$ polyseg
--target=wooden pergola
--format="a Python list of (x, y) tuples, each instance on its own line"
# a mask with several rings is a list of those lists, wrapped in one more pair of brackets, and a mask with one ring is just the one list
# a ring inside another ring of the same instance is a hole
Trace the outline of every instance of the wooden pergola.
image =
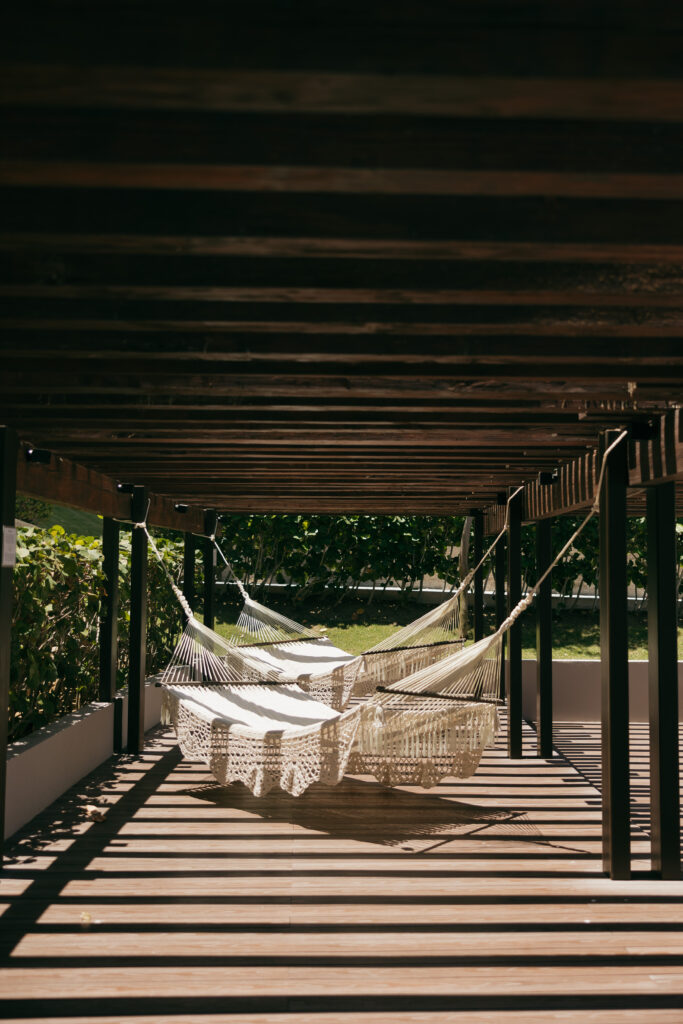
[[(625, 516), (647, 513), (650, 525), (650, 662), (654, 871), (668, 879), (680, 873), (677, 750), (675, 515), (683, 510), (683, 346), (681, 342), (683, 191), (680, 158), (683, 95), (680, 11), (637, 3), (404, 3), (297, 5), (264, 2), (226, 11), (212, 3), (158, 5), (148, 1), (97, 5), (60, 2), (36, 9), (12, 9), (3, 42), (2, 255), (2, 524), (13, 525), (15, 490), (103, 513), (107, 558), (114, 559), (117, 518), (148, 521), (194, 534), (211, 533), (216, 514), (243, 512), (469, 513), (477, 517), (479, 539), (499, 526), (508, 494), (526, 484), (511, 506), (507, 569), (509, 601), (518, 597), (520, 523), (537, 522), (539, 567), (549, 564), (549, 520), (591, 506), (605, 445), (625, 428), (630, 438), (610, 456), (601, 499), (602, 570), (604, 870), (616, 879), (629, 876), (628, 716)], [(137, 530), (133, 569), (130, 750), (140, 750), (144, 670), (144, 536)], [(539, 751), (551, 751), (548, 589), (540, 598)], [(521, 643), (515, 627), (509, 643), (509, 753), (521, 753)], [(11, 567), (3, 567), (0, 631), (8, 630)], [(112, 674), (103, 671), (103, 694), (111, 696)], [(1, 685), (7, 687), (6, 642)]]

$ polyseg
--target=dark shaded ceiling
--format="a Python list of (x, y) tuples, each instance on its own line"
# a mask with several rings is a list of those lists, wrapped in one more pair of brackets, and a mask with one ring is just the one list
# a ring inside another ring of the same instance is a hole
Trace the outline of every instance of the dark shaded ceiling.
[(683, 9), (670, 5), (583, 2), (317, 3), (81, 3), (56, 1), (10, 11), (3, 36), (0, 270), (3, 327), (0, 419), (17, 427), (22, 438), (121, 479), (147, 483), (156, 493), (229, 511), (452, 512), (487, 506), (502, 491), (596, 447), (600, 430), (642, 420), (683, 402)]

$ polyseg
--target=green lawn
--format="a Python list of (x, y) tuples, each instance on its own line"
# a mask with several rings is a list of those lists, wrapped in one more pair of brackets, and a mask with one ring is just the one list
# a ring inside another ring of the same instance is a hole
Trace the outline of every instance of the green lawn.
[[(353, 654), (358, 654), (370, 648), (402, 626), (411, 622), (426, 610), (426, 606), (411, 602), (377, 602), (368, 605), (359, 600), (345, 601), (335, 607), (318, 603), (304, 605), (268, 598), (271, 607), (306, 625), (319, 628), (337, 646)], [(587, 611), (555, 611), (553, 625), (553, 654), (556, 659), (600, 659), (599, 633), (599, 613)], [(647, 660), (647, 616), (643, 613), (629, 615), (629, 656), (631, 660)], [(522, 618), (523, 658), (535, 658), (535, 619), (532, 607)], [(216, 627), (224, 636), (230, 633), (230, 624), (235, 621), (237, 610), (225, 611), (222, 624)], [(679, 658), (683, 659), (683, 630), (679, 629)], [(487, 612), (487, 628), (493, 629), (493, 616)]]
[(90, 512), (68, 508), (63, 506), (51, 505), (49, 515), (42, 519), (36, 524), (47, 530), (54, 525), (62, 525), (66, 532), (85, 536), (98, 537), (102, 535), (102, 519)]

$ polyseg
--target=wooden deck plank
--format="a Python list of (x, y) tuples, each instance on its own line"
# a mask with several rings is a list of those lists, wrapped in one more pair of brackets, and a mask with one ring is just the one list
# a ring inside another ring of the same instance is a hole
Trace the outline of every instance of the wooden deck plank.
[[(142, 757), (121, 759), (84, 782), (19, 836), (8, 869), (0, 879), (3, 1015), (9, 1020), (136, 1022), (288, 1024), (293, 1021), (427, 1024), (544, 1021), (584, 1024), (678, 1024), (683, 1004), (683, 884), (642, 877), (615, 883), (602, 876), (600, 852), (600, 796), (592, 777), (559, 756), (546, 763), (531, 756), (535, 737), (525, 726), (525, 759), (508, 763), (502, 745), (487, 753), (474, 779), (447, 781), (428, 793), (408, 787), (389, 792), (367, 778), (348, 778), (338, 787), (316, 787), (299, 801), (277, 792), (258, 801), (239, 785), (220, 790), (201, 767), (182, 762), (168, 735), (158, 732)], [(634, 864), (647, 866), (649, 838), (638, 821), (634, 828)], [(86, 821), (82, 805), (95, 799), (108, 809), (103, 823)]]
[[(390, 1013), (358, 1012), (353, 1014), (353, 1024), (460, 1024), (519, 1024), (605, 1024), (680, 1024), (680, 1013), (679, 1009), (665, 1010), (614, 1010), (544, 1011), (505, 1012), (503, 1017), (499, 1010), (488, 1012), (459, 1011), (455, 1008), (444, 1013), (394, 1012)], [(234, 1014), (171, 1015), (166, 1013), (153, 1017), (155, 1024), (194, 1024), (199, 1021), (203, 1024), (301, 1024), (309, 1015), (301, 1013), (291, 1014), (286, 1012), (281, 1014), (264, 1013)], [(349, 1013), (320, 1013), (316, 1012), (309, 1017), (318, 1024), (348, 1024)], [(93, 1024), (92, 1017), (70, 1017), (60, 1017), (60, 1024)], [(7, 1019), (7, 1024), (44, 1024), (44, 1018), (21, 1018)], [(150, 1016), (125, 1016), (126, 1024), (149, 1024)], [(120, 1024), (121, 1016), (97, 1016), (97, 1024)]]
[(433, 957), (471, 962), (474, 971), (483, 963), (501, 958), (516, 962), (531, 958), (541, 961), (570, 960), (583, 962), (631, 957), (635, 968), (639, 957), (655, 958), (662, 963), (673, 962), (683, 967), (683, 932), (668, 932), (664, 953), (660, 934), (635, 931), (610, 932), (603, 929), (580, 929), (557, 932), (549, 943), (546, 928), (515, 933), (513, 943), (509, 933), (491, 931), (476, 933), (466, 930), (432, 931), (415, 935), (405, 931), (365, 930), (362, 923), (352, 930), (321, 931), (314, 925), (288, 935), (284, 945), (280, 933), (249, 928), (228, 931), (209, 928), (168, 933), (162, 925), (158, 931), (141, 933), (133, 930), (117, 930), (114, 947), (110, 932), (95, 927), (83, 928), (79, 934), (39, 932), (25, 936), (13, 950), (12, 960), (43, 958), (66, 961), (81, 958), (114, 962), (139, 957), (149, 958), (163, 968), (165, 960), (194, 962), (198, 964), (252, 958), (285, 961), (307, 959), (313, 964), (322, 959), (380, 960), (397, 959), (428, 961)]
[[(331, 997), (424, 996), (445, 996), (452, 998), (487, 996), (495, 990), (497, 997), (580, 996), (623, 996), (626, 988), (631, 996), (679, 994), (683, 983), (683, 966), (630, 967), (626, 979), (624, 965), (592, 967), (584, 966), (514, 967), (423, 967), (403, 966), (391, 968), (363, 967), (287, 967), (268, 966), (266, 977), (263, 967), (161, 967), (151, 964), (138, 967), (84, 967), (76, 961), (74, 969), (78, 976), (78, 997), (100, 1000), (120, 997), (123, 992), (146, 999), (193, 998), (253, 998), (255, 994), (291, 998)], [(38, 1000), (66, 994), (63, 969), (8, 967), (3, 972), (3, 997), (7, 999)], [(28, 972), (31, 980), (30, 990), (26, 985)]]

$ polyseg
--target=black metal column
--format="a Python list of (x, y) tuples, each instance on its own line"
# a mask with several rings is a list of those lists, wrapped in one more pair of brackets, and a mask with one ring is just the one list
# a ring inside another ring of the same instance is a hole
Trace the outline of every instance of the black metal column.
[(208, 628), (214, 629), (215, 615), (214, 601), (216, 554), (214, 544), (209, 538), (215, 535), (217, 526), (217, 515), (215, 509), (206, 509), (204, 515), (204, 531), (207, 536), (204, 542), (204, 623)]
[[(128, 753), (139, 754), (144, 746), (145, 673), (147, 610), (147, 537), (142, 529), (133, 527), (132, 538), (131, 563), (130, 636), (128, 706)], [(131, 517), (134, 523), (144, 521), (147, 513), (147, 487), (137, 485), (133, 488)]]
[(195, 596), (194, 583), (195, 541), (194, 535), (189, 532), (184, 532), (183, 574), (183, 593), (190, 607), (194, 611)]
[(120, 753), (122, 747), (122, 701), (116, 699), (116, 689), (118, 658), (119, 557), (119, 524), (111, 518), (105, 517), (103, 521), (103, 570), (106, 591), (100, 623), (100, 673), (99, 696), (100, 701), (114, 701), (113, 750)]
[(15, 559), (16, 545), (15, 522), (17, 457), (18, 445), (17, 436), (11, 428), (0, 426), (0, 638), (0, 867), (4, 848), (6, 787), (6, 768), (8, 731), (11, 631), (12, 603), (12, 576)]
[[(519, 619), (509, 630), (508, 650), (509, 648), (507, 691), (508, 719), (508, 756), (512, 758), (521, 758), (522, 754), (522, 648), (521, 623)], [(508, 535), (508, 608), (510, 613), (521, 599), (521, 525), (524, 495), (521, 491), (509, 502)]]
[[(600, 497), (600, 577), (601, 690), (602, 696), (602, 783), (603, 869), (614, 879), (627, 879), (630, 875), (629, 699), (628, 676), (626, 550), (626, 493), (628, 481), (627, 445), (622, 441), (608, 457)], [(616, 439), (616, 432), (606, 432), (605, 447)]]
[[(494, 556), (496, 628), (500, 626), (506, 617), (507, 612), (506, 597), (506, 537), (501, 537), (496, 546)], [(505, 674), (506, 666), (505, 658), (506, 654), (507, 638), (504, 634), (501, 645), (500, 678), (499, 696), (501, 700), (505, 700), (506, 694)]]
[[(536, 599), (536, 647), (537, 665), (536, 698), (537, 753), (540, 758), (551, 758), (553, 753), (552, 723), (553, 719), (552, 704), (552, 589), (550, 574), (539, 589)], [(536, 523), (536, 568), (538, 579), (546, 571), (552, 560), (552, 519), (544, 519)]]
[(648, 631), (651, 809), (651, 849), (652, 869), (665, 879), (679, 879), (681, 875), (680, 852), (680, 793), (679, 788), (677, 618), (676, 597), (676, 529), (675, 484), (671, 482), (650, 487), (647, 491), (648, 569)]
[[(474, 621), (473, 625), (475, 642), (484, 636), (484, 591), (483, 568), (479, 568), (475, 574), (473, 582), (474, 596)], [(482, 512), (475, 512), (473, 516), (474, 535), (473, 554), (474, 566), (478, 565), (482, 558), (484, 547), (483, 543), (484, 537), (484, 518)]]

